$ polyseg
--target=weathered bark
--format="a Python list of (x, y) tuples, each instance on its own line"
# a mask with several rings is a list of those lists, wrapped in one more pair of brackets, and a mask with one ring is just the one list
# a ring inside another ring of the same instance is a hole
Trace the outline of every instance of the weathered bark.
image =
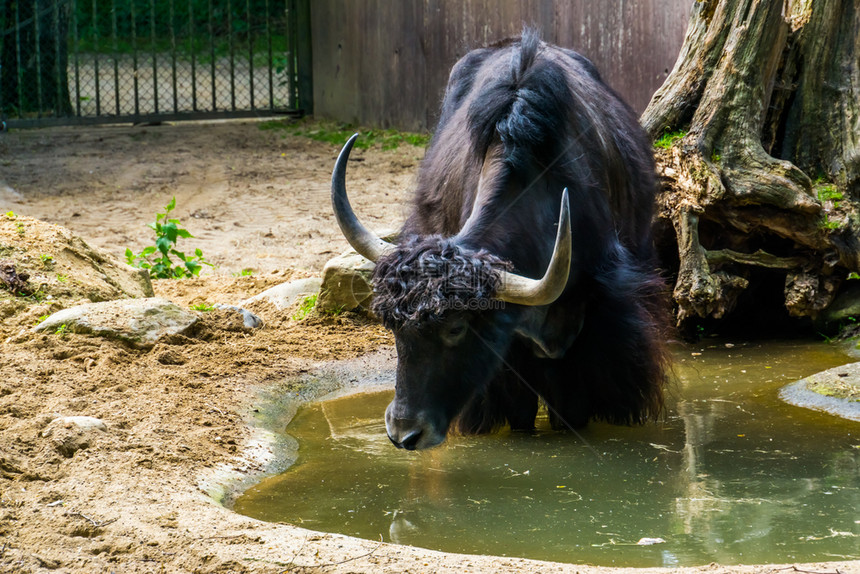
[(694, 8), (685, 42), (675, 67), (642, 116), (642, 123), (655, 140), (670, 131), (684, 134), (667, 150), (657, 154), (665, 185), (660, 198), (660, 216), (672, 222), (673, 235), (662, 240), (676, 242), (679, 256), (674, 293), (679, 324), (694, 317), (720, 318), (731, 312), (753, 278), (755, 268), (784, 273), (786, 305), (791, 315), (815, 317), (833, 301), (844, 278), (860, 269), (860, 119), (860, 8), (854, 0), (700, 0)]

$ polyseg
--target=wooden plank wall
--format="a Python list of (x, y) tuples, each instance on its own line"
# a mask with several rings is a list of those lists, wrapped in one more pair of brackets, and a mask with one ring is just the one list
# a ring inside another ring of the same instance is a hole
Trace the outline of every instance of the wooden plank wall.
[(418, 131), (433, 129), (451, 65), (470, 49), (519, 34), (524, 23), (540, 28), (544, 40), (577, 50), (594, 62), (609, 85), (615, 89), (640, 113), (673, 67), (683, 40), (693, 0), (314, 0), (311, 4), (314, 115), (362, 125)]

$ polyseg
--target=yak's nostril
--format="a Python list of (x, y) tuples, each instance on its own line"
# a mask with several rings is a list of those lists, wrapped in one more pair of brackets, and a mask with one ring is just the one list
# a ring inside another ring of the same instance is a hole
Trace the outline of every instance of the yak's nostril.
[(423, 431), (419, 429), (410, 432), (403, 438), (398, 446), (407, 450), (415, 450), (417, 444), (423, 433)]
[(408, 450), (415, 450), (418, 442), (424, 432), (420, 429), (415, 429), (405, 434), (401, 440), (397, 440), (389, 434), (389, 439), (396, 447)]

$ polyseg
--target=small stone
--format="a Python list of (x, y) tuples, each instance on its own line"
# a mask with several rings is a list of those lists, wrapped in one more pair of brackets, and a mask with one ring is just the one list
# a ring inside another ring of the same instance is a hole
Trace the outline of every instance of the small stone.
[(236, 312), (242, 315), (244, 327), (250, 329), (256, 329), (263, 326), (263, 322), (261, 318), (253, 313), (241, 307), (217, 303), (212, 306), (217, 309), (228, 310)]

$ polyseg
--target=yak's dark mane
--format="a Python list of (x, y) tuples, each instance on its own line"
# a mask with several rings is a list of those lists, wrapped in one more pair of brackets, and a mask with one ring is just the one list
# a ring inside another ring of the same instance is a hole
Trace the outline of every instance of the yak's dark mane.
[(401, 242), (395, 249), (379, 258), (373, 272), (374, 297), (371, 309), (388, 329), (393, 329), (441, 319), (446, 310), (462, 310), (481, 308), (481, 303), (492, 298), (499, 286), (501, 271), (510, 268), (509, 264), (484, 250), (472, 251), (460, 247), (450, 238), (432, 235), (410, 237)]
[(530, 158), (537, 156), (555, 156), (559, 144), (569, 138), (570, 121), (576, 102), (571, 96), (566, 72), (559, 64), (547, 58), (538, 58), (543, 48), (538, 31), (526, 27), (520, 38), (508, 42), (517, 48), (511, 50), (510, 67), (506, 74), (500, 74), (483, 87), (468, 108), (468, 122), (473, 146), (482, 157), (496, 138), (500, 139), (504, 147), (505, 161), (510, 165), (520, 167), (527, 164)]

